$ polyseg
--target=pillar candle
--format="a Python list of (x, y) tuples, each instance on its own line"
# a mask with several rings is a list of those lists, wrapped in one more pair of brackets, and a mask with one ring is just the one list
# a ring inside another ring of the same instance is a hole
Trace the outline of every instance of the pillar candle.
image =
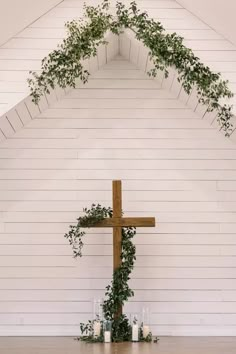
[(149, 335), (150, 331), (149, 326), (148, 325), (144, 325), (143, 328), (143, 337), (145, 338)]
[(138, 333), (139, 329), (137, 324), (133, 324), (132, 329), (132, 341), (138, 341)]
[(104, 342), (107, 343), (111, 342), (111, 332), (109, 331), (105, 331), (104, 334)]
[(101, 323), (97, 321), (94, 322), (94, 328), (93, 326), (94, 332), (94, 337), (96, 337), (100, 336), (101, 332)]

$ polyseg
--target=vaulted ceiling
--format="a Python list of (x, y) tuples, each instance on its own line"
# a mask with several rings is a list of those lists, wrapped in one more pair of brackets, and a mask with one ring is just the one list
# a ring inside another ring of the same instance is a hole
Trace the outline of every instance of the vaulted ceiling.
[[(45, 95), (37, 108), (31, 101), (26, 81), (30, 70), (40, 70), (41, 59), (60, 42), (65, 33), (64, 22), (83, 15), (83, 0), (64, 0), (48, 12), (0, 47), (0, 139), (4, 139), (10, 136), (20, 129), (32, 119), (47, 108), (53, 102), (59, 99), (65, 94), (64, 90), (58, 89), (50, 95)], [(213, 70), (222, 72), (223, 76), (230, 81), (230, 88), (236, 93), (236, 50), (232, 44), (191, 13), (185, 9), (176, 0), (139, 0), (138, 4), (140, 8), (147, 10), (150, 16), (161, 21), (169, 33), (175, 31), (185, 38), (185, 44), (193, 49), (205, 64), (209, 65)], [(98, 69), (119, 53), (132, 62), (145, 72), (152, 67), (148, 55), (148, 50), (127, 31), (119, 39), (109, 34), (109, 44), (107, 49), (100, 47), (97, 58), (88, 60), (86, 64), (92, 73)], [(168, 89), (182, 101), (189, 105), (199, 116), (209, 120), (210, 124), (216, 125), (215, 114), (206, 114), (206, 108), (198, 105), (194, 90), (189, 97), (185, 94), (177, 80), (177, 76), (174, 70), (170, 70), (171, 74), (166, 81), (161, 73), (158, 79), (162, 81), (163, 88)], [(96, 4), (99, 2), (93, 0), (87, 3)], [(236, 102), (233, 97), (232, 103)]]

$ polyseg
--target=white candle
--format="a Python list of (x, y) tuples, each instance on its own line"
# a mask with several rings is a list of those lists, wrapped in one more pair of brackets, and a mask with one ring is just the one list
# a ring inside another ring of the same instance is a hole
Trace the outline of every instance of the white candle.
[(100, 336), (101, 330), (101, 323), (97, 321), (94, 322), (94, 328), (93, 326), (94, 332), (94, 337), (96, 337)]
[(133, 324), (132, 329), (132, 341), (138, 341), (138, 329), (139, 329), (137, 324)]
[(111, 332), (109, 331), (105, 331), (104, 334), (104, 342), (107, 343), (111, 342)]
[(144, 325), (143, 328), (143, 337), (145, 338), (149, 335), (150, 331), (149, 326), (148, 325)]

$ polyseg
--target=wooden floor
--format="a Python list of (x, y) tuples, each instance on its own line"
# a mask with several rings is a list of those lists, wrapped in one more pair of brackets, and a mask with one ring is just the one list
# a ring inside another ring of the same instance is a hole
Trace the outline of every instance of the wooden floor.
[(159, 342), (150, 344), (146, 343), (131, 343), (109, 344), (87, 344), (78, 342), (69, 337), (0, 337), (0, 353), (5, 354), (79, 354), (83, 353), (90, 354), (162, 354), (236, 354), (236, 337), (161, 337)]

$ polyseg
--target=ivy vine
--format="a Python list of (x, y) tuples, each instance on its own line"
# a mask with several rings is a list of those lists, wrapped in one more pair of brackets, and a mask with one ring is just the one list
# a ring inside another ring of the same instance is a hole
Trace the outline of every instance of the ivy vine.
[(134, 32), (137, 39), (141, 41), (149, 50), (149, 56), (152, 60), (154, 67), (147, 73), (154, 78), (158, 75), (159, 70), (163, 71), (166, 78), (169, 74), (168, 68), (173, 67), (178, 71), (178, 79), (187, 95), (196, 87), (199, 103), (206, 105), (206, 112), (216, 111), (218, 121), (226, 136), (230, 135), (233, 127), (232, 122), (232, 105), (225, 103), (221, 104), (221, 100), (226, 100), (234, 96), (228, 87), (228, 81), (223, 79), (220, 73), (213, 72), (208, 66), (204, 65), (191, 49), (186, 47), (183, 43), (184, 38), (174, 33), (170, 34), (166, 33), (164, 28), (161, 23), (149, 18), (146, 12), (141, 12), (137, 7), (136, 2), (131, 2), (129, 8), (120, 2), (116, 2), (116, 15), (114, 16), (109, 13), (109, 5), (108, 0), (104, 0), (102, 4), (95, 7), (85, 5), (85, 19), (78, 21), (74, 20), (65, 24), (68, 35), (58, 47), (42, 60), (41, 73), (29, 72), (33, 76), (27, 80), (30, 88), (33, 102), (38, 104), (41, 96), (45, 93), (50, 93), (50, 88), (54, 89), (56, 84), (63, 88), (70, 87), (75, 87), (76, 79), (80, 79), (84, 83), (88, 82), (89, 72), (83, 68), (83, 61), (88, 58), (97, 54), (97, 47), (102, 43), (106, 43), (103, 38), (108, 30), (115, 34), (120, 34), (124, 28), (129, 28)]
[[(134, 267), (134, 263), (136, 259), (136, 248), (132, 241), (133, 238), (136, 233), (136, 229), (133, 227), (122, 228), (122, 241), (121, 264), (113, 273), (112, 281), (106, 288), (105, 294), (106, 298), (103, 304), (103, 309), (104, 319), (107, 320), (112, 321), (112, 342), (132, 341), (132, 328), (128, 318), (126, 315), (122, 314), (119, 317), (113, 316), (118, 310), (130, 297), (134, 296), (134, 292), (129, 286), (130, 275)], [(112, 217), (113, 213), (112, 209), (103, 207), (99, 203), (98, 205), (92, 204), (91, 209), (84, 208), (85, 215), (77, 219), (77, 225), (70, 225), (69, 232), (65, 234), (65, 235), (73, 249), (74, 258), (82, 256), (83, 240), (85, 233), (84, 228), (89, 228), (108, 217)], [(91, 342), (104, 342), (103, 333), (98, 337), (94, 337), (93, 328), (95, 319), (90, 321), (86, 324), (82, 323), (80, 324), (81, 334), (80, 340)], [(151, 341), (152, 337), (151, 332), (145, 339), (142, 334), (142, 326), (139, 335), (140, 341)]]

